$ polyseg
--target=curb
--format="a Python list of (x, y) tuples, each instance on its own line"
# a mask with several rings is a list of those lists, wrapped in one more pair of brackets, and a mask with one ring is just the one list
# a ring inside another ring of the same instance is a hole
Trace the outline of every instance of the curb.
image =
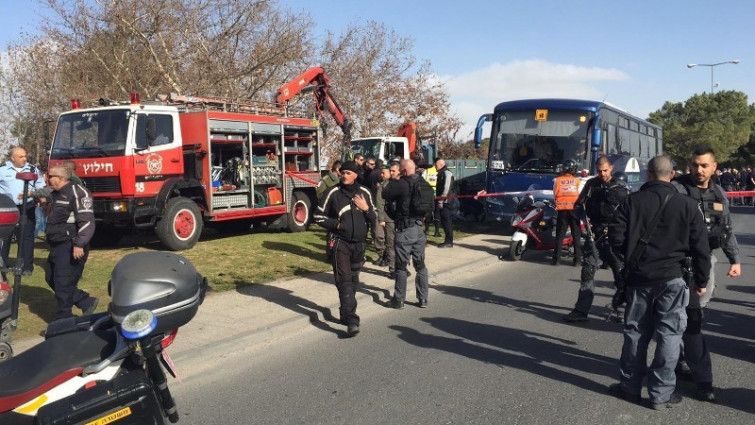
[[(232, 336), (200, 346), (196, 346), (189, 350), (172, 353), (173, 359), (180, 363), (196, 362), (208, 359), (222, 357), (275, 339), (282, 338), (306, 327), (311, 321), (311, 316), (298, 315), (277, 322), (263, 328), (248, 330)], [(452, 276), (490, 265), (501, 261), (495, 256), (491, 255), (486, 257), (466, 264), (462, 267), (442, 271), (430, 276), (430, 281), (446, 279)], [(357, 301), (372, 301), (372, 295), (359, 291), (356, 295)], [(340, 304), (337, 302), (323, 307), (326, 309), (338, 311)], [(320, 321), (327, 322), (319, 311), (314, 311)], [(371, 307), (378, 307), (371, 303)]]

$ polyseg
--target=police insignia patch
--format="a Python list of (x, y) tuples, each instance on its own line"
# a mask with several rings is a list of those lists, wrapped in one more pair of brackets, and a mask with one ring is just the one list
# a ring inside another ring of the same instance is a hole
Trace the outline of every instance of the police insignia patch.
[(83, 207), (86, 209), (91, 209), (93, 204), (93, 198), (89, 197), (85, 197), (81, 199), (82, 208)]

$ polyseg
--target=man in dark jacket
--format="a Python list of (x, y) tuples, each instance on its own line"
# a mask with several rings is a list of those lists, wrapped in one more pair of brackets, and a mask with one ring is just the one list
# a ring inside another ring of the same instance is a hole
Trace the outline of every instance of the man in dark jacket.
[(596, 165), (596, 176), (586, 182), (575, 204), (575, 209), (580, 211), (579, 215), (588, 217), (593, 240), (587, 240), (584, 249), (584, 260), (582, 266), (580, 286), (577, 303), (572, 311), (562, 318), (569, 322), (583, 322), (588, 320), (588, 314), (593, 302), (595, 289), (594, 278), (600, 259), (611, 268), (615, 282), (618, 278), (620, 265), (612, 253), (608, 244), (608, 224), (613, 217), (617, 208), (627, 196), (629, 191), (625, 184), (618, 179), (614, 178), (612, 165), (607, 157), (603, 155), (598, 158)]
[(401, 173), (403, 177), (399, 180), (392, 180), (382, 191), (382, 195), (386, 202), (396, 202), (396, 210), (393, 216), (396, 228), (395, 242), (396, 266), (394, 295), (391, 301), (391, 307), (402, 310), (405, 302), (409, 259), (413, 261), (416, 272), (415, 280), (416, 294), (419, 307), (426, 308), (428, 304), (428, 271), (425, 265), (425, 248), (427, 240), (423, 228), (424, 216), (413, 216), (410, 208), (412, 188), (422, 177), (416, 173), (416, 165), (411, 159), (401, 161)]
[(359, 273), (364, 262), (365, 242), (370, 223), (376, 221), (376, 214), (370, 191), (356, 182), (359, 168), (355, 162), (350, 161), (341, 165), (341, 183), (324, 192), (314, 216), (315, 222), (328, 230), (334, 236), (333, 257), (333, 268), (335, 281), (339, 294), (341, 323), (347, 326), (348, 336), (355, 336), (359, 331), (360, 319), (356, 312), (357, 303), (355, 295), (359, 281)]
[[(741, 271), (737, 239), (733, 233), (728, 200), (722, 187), (714, 183), (712, 177), (717, 167), (714, 152), (708, 147), (701, 147), (694, 151), (690, 163), (690, 173), (680, 177), (673, 182), (679, 192), (689, 196), (697, 202), (703, 214), (708, 233), (708, 240), (711, 250), (721, 248), (730, 264), (727, 274), (730, 277), (740, 277)], [(701, 331), (704, 322), (703, 310), (711, 300), (715, 289), (714, 267), (717, 261), (716, 256), (712, 254), (710, 274), (706, 293), (700, 296), (692, 292), (687, 310), (688, 325), (683, 337), (684, 346), (683, 353), (684, 362), (680, 362), (680, 372), (686, 372), (685, 361), (693, 380), (697, 386), (697, 397), (704, 401), (715, 401), (710, 353)]]
[(437, 211), (439, 212), (441, 225), (444, 231), (444, 242), (438, 245), (440, 248), (453, 247), (453, 232), (452, 217), (454, 213), (454, 204), (458, 201), (454, 196), (454, 177), (452, 173), (446, 165), (445, 160), (438, 158), (435, 162), (435, 166), (437, 173), (436, 196), (445, 198), (436, 201)]
[[(659, 155), (648, 163), (648, 180), (637, 193), (631, 194), (619, 208), (615, 218), (609, 225), (609, 240), (613, 251), (619, 260), (626, 264), (625, 299), (627, 303), (624, 319), (624, 341), (620, 362), (620, 383), (609, 386), (609, 392), (632, 402), (639, 402), (643, 380), (646, 374), (650, 402), (652, 407), (659, 410), (681, 402), (681, 397), (674, 392), (676, 381), (674, 370), (679, 356), (682, 337), (687, 321), (685, 307), (688, 303), (690, 290), (700, 295), (705, 294), (710, 268), (710, 250), (703, 216), (693, 200), (680, 194), (670, 182), (674, 174), (671, 160)], [(687, 255), (693, 258), (694, 285), (688, 290), (681, 271)], [(656, 349), (653, 361), (648, 369), (646, 362), (648, 345), (653, 337), (656, 341)], [(652, 234), (648, 234), (657, 213), (661, 214)]]
[(63, 165), (57, 165), (50, 168), (48, 175), (48, 181), (53, 190), (51, 195), (50, 210), (47, 220), (46, 231), (46, 239), (50, 247), (47, 263), (46, 282), (54, 290), (57, 306), (55, 320), (71, 317), (74, 304), (83, 310), (84, 315), (93, 313), (98, 305), (98, 299), (91, 296), (77, 287), (88, 257), (89, 243), (95, 231), (95, 223), (93, 211), (93, 199), (84, 187), (70, 182), (72, 174), (70, 169)]

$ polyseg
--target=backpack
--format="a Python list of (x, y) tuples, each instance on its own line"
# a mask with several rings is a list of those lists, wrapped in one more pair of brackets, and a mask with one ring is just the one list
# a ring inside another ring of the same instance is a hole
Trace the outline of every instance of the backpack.
[(423, 178), (415, 178), (410, 191), (411, 196), (409, 206), (409, 212), (411, 217), (424, 217), (434, 211), (434, 202), (435, 192), (431, 185)]

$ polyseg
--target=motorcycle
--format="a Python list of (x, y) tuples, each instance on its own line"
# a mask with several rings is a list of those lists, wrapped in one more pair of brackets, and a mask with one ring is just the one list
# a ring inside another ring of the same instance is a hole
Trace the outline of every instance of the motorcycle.
[[(532, 193), (523, 196), (517, 203), (511, 225), (514, 230), (509, 249), (509, 258), (515, 261), (520, 260), (523, 254), (527, 249), (542, 250), (554, 250), (556, 243), (556, 212), (554, 204), (548, 199), (540, 199), (536, 200)], [(562, 255), (567, 257), (573, 254), (573, 238), (568, 228), (561, 245), (568, 248), (562, 250)], [(500, 255), (499, 260), (504, 258)]]
[(107, 312), (55, 321), (48, 326), (43, 342), (0, 364), (0, 423), (5, 425), (22, 424), (135, 424), (165, 424), (167, 420), (174, 424), (179, 419), (177, 409), (167, 384), (165, 370), (175, 377), (176, 373), (166, 349), (174, 341), (178, 328), (186, 324), (195, 316), (208, 288), (207, 279), (197, 272), (192, 263), (183, 257), (170, 252), (141, 252), (126, 255), (114, 266), (108, 286), (111, 301)]

